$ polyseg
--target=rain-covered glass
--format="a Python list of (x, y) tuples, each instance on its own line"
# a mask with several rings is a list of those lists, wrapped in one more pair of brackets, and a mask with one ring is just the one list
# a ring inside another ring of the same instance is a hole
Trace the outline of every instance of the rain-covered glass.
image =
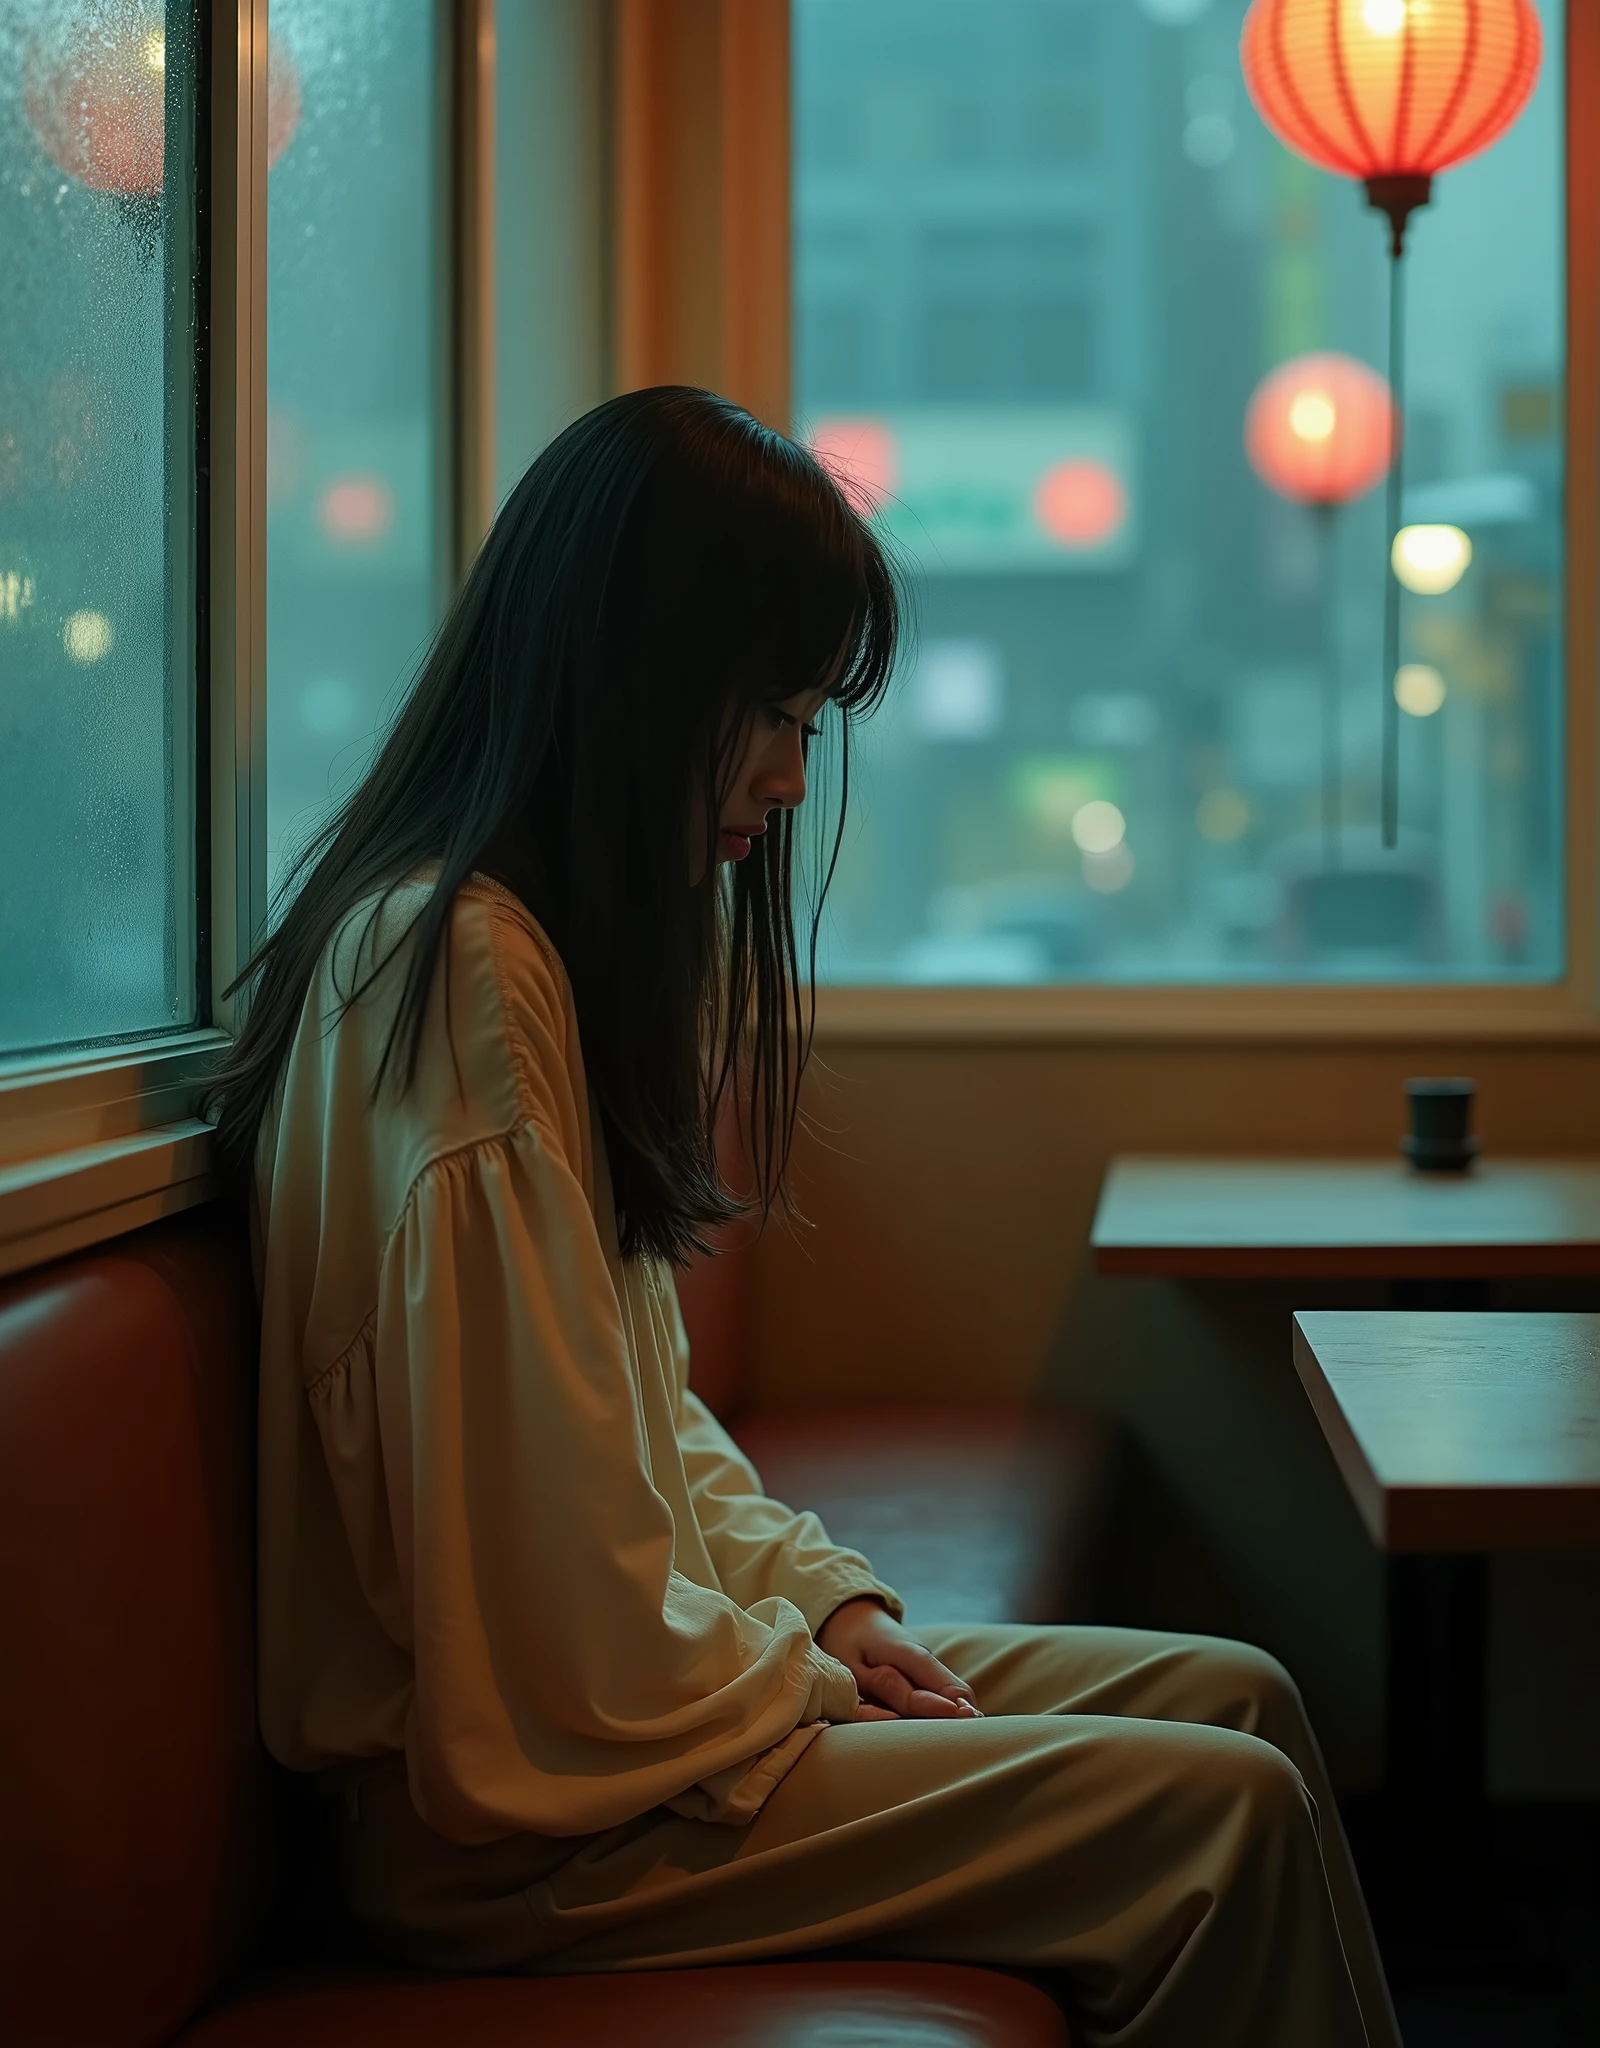
[(448, 570), (436, 355), (442, 312), (437, 273), (443, 173), (437, 142), (439, 81), (434, 0), (272, 0), (269, 67), (267, 537), (268, 885), (275, 895), (287, 861), (360, 774), (382, 722), (413, 670), (437, 619)]
[[(851, 477), (911, 571), (920, 610), (919, 640), (854, 765), (858, 801), (835, 884), (824, 964), (834, 979), (887, 982), (1537, 980), (1562, 971), (1564, 186), (1561, 0), (1542, 0), (1544, 71), (1531, 105), (1488, 154), (1444, 173), (1410, 229), (1403, 633), (1397, 673), (1382, 674), (1386, 556), (1381, 438), (1386, 409), (1387, 238), (1356, 185), (1312, 169), (1271, 138), (1246, 97), (1237, 53), (1246, 0), (795, 0), (795, 394), (799, 428)], [(1379, 826), (1385, 688), (1399, 703), (1399, 837), (1387, 850)], [(1295, 460), (1337, 444), (1342, 508), (1293, 502)]]
[(0, 1052), (13, 1053), (133, 1036), (195, 1019), (194, 593), (196, 208), (194, 128), (198, 72), (194, 18), (177, 0), (0, 0), (0, 690)]

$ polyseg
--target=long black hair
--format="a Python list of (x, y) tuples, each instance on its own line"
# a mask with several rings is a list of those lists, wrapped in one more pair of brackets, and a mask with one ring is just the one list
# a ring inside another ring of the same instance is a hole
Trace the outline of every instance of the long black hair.
[[(428, 997), (458, 889), (475, 871), (489, 872), (520, 895), (559, 949), (572, 982), (586, 1067), (603, 1120), (623, 1251), (683, 1260), (741, 1208), (717, 1170), (716, 1127), (725, 1102), (737, 1101), (758, 1210), (780, 1200), (813, 1024), (817, 919), (843, 831), (850, 718), (875, 707), (890, 679), (900, 626), (895, 579), (874, 535), (816, 459), (727, 400), (689, 387), (657, 387), (609, 400), (570, 426), (538, 457), (504, 505), (368, 773), (290, 868), (280, 919), (235, 985), (248, 989), (247, 1021), (216, 1075), (211, 1100), (223, 1156), (240, 1168), (250, 1159), (323, 950), (352, 909), (434, 864), (438, 883), (411, 929), (415, 948), (374, 1088), (409, 1085), (420, 1054)], [(768, 705), (826, 688), (841, 785), (832, 832), (823, 832), (803, 958), (796, 932), (796, 822), (785, 812), (730, 875), (708, 860), (694, 881), (695, 847), (715, 849), (721, 799), (750, 717)]]

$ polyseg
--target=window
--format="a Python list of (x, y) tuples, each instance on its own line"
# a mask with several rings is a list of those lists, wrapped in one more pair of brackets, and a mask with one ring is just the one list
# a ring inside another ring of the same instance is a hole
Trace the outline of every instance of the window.
[(433, 0), (272, 0), (268, 98), (267, 577), (267, 839), (269, 895), (276, 896), (288, 860), (360, 776), (382, 723), (416, 668), (439, 615), (453, 570), (439, 291), (449, 175), (439, 140), (440, 57)]
[(890, 704), (861, 741), (857, 802), (832, 896), (824, 964), (836, 982), (1548, 981), (1563, 971), (1562, 405), (1564, 304), (1562, 12), (1544, 0), (1545, 68), (1535, 99), (1496, 149), (1444, 175), (1411, 230), (1406, 522), (1461, 530), (1471, 564), (1449, 590), (1407, 594), (1403, 612), (1399, 845), (1385, 852), (1378, 831), (1385, 539), (1381, 488), (1326, 519), (1274, 495), (1250, 468), (1243, 431), (1253, 391), (1279, 365), (1329, 350), (1383, 372), (1387, 299), (1385, 238), (1354, 186), (1310, 169), (1274, 142), (1245, 98), (1237, 54), (1245, 0), (874, 0), (794, 0), (795, 403), (800, 429), (849, 474), (916, 578), (921, 630)]
[(6, 274), (0, 364), (0, 926), (0, 1052), (16, 1054), (191, 1025), (197, 1018), (196, 700), (197, 234), (197, 118), (202, 72), (198, 17), (178, 0), (0, 0), (0, 239)]

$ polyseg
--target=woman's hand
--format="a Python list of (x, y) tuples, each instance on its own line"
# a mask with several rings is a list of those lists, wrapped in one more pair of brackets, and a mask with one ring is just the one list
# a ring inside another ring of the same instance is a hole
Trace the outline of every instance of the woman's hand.
[(818, 1646), (852, 1670), (862, 1702), (857, 1719), (930, 1718), (971, 1718), (979, 1715), (971, 1688), (922, 1647), (875, 1599), (865, 1597), (849, 1600), (831, 1614), (816, 1635)]

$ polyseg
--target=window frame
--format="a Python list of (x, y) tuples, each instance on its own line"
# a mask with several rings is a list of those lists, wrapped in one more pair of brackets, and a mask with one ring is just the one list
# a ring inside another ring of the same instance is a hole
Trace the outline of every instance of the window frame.
[[(267, 39), (269, 0), (210, 0), (210, 182), (201, 213), (209, 234), (209, 304), (201, 312), (200, 373), (207, 378), (208, 455), (199, 471), (195, 872), (201, 910), (196, 1026), (0, 1061), (0, 1277), (214, 1198), (220, 1191), (200, 1102), (206, 1078), (233, 1035), (238, 1005), (225, 994), (267, 925), (265, 532), (266, 402)], [(435, 0), (440, 71), (437, 105), (445, 170), (438, 196), (445, 245), (439, 313), (436, 411), (441, 439), (440, 578), (453, 585), (493, 517), (492, 198), (493, 0)]]

